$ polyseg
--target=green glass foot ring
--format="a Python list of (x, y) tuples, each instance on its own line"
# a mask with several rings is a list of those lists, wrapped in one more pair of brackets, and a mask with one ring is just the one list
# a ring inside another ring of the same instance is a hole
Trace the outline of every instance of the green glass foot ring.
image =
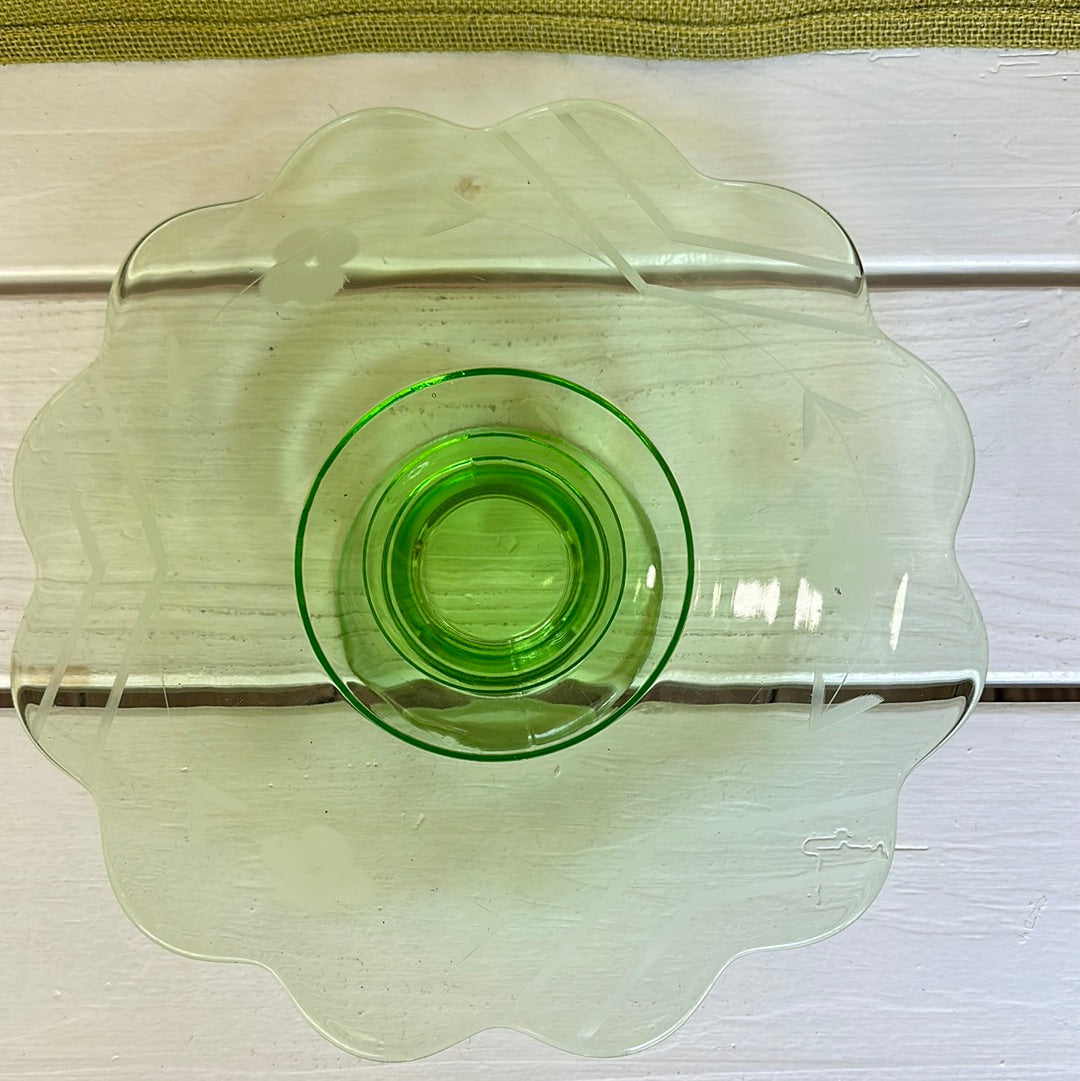
[[(434, 678), (470, 694), (523, 693), (556, 679), (590, 651), (614, 617), (625, 578), (624, 537), (613, 505), (591, 471), (557, 445), (528, 433), (481, 430), (456, 434), (425, 448), (404, 466), (382, 492), (371, 518), (361, 517), (347, 542), (341, 565), (340, 590), (346, 612), (356, 611), (366, 595), (379, 628), (404, 658)], [(351, 658), (354, 670), (363, 666), (363, 658)]]
[(691, 540), (685, 509), (671, 472), (642, 432), (611, 405), (579, 386), (533, 372), (483, 369), (456, 373), (406, 389), (367, 414), (346, 434), (319, 473), (304, 510), (297, 542), (297, 586), (302, 616), (312, 645), (334, 683), (357, 709), (404, 739), (442, 753), (471, 758), (517, 758), (553, 750), (597, 731), (640, 698), (662, 669), (680, 633), (689, 599)]

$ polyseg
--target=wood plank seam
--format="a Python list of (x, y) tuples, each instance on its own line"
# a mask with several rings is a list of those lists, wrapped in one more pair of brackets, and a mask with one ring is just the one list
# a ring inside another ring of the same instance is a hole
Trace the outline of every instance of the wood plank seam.
[[(991, 289), (1080, 288), (1080, 259), (1055, 261), (1026, 261), (1009, 264), (949, 261), (928, 261), (924, 264), (900, 263), (866, 264), (863, 269), (870, 292), (924, 289)], [(41, 298), (54, 295), (107, 296), (114, 276), (98, 268), (88, 268), (78, 271), (67, 270), (43, 270), (32, 273), (0, 270), (0, 298)]]

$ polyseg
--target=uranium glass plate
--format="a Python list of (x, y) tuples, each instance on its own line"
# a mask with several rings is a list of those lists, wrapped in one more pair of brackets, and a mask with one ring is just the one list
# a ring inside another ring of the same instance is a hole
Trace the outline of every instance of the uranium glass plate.
[(150, 936), (187, 956), (257, 962), (274, 971), (318, 1030), (351, 1052), (374, 1059), (418, 1058), (490, 1026), (510, 1026), (577, 1053), (609, 1056), (641, 1048), (672, 1032), (740, 953), (819, 940), (858, 917), (880, 888), (892, 859), (898, 794), (906, 773), (954, 730), (980, 695), (987, 649), (980, 615), (954, 558), (954, 535), (971, 483), (974, 451), (963, 411), (940, 378), (877, 329), (853, 245), (827, 212), (789, 190), (703, 178), (644, 122), (608, 104), (573, 102), (546, 106), (482, 131), (395, 109), (348, 115), (313, 135), (260, 197), (185, 213), (156, 228), (132, 250), (113, 286), (101, 355), (36, 418), (17, 457), (16, 502), (38, 575), (12, 658), (16, 705), (34, 741), (94, 794), (112, 883), (128, 915)]

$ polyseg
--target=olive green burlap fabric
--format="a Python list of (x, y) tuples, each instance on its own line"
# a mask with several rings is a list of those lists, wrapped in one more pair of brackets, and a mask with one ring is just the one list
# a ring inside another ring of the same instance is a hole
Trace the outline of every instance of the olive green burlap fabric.
[(612, 54), (654, 58), (742, 58), (808, 51), (946, 46), (1017, 48), (1080, 48), (1080, 0), (769, 0), (0, 0), (0, 62), (187, 59), (213, 57), (271, 57), (359, 51), (516, 50)]

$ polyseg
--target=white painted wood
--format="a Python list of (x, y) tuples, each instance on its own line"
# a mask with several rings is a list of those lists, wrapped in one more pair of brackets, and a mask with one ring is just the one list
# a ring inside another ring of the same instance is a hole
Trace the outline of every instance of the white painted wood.
[(956, 550), (984, 614), (990, 642), (989, 681), (1003, 683), (1080, 683), (1080, 491), (1076, 482), (1080, 461), (1080, 324), (1080, 290), (885, 292), (876, 293), (872, 306), (886, 332), (941, 373), (957, 393), (969, 417), (976, 443), (976, 474), (971, 498), (959, 530)]
[[(651, 63), (605, 58), (518, 55), (348, 56), (260, 62), (0, 67), (0, 291), (55, 282), (102, 288), (138, 235), (173, 212), (261, 190), (299, 140), (336, 114), (372, 105), (400, 105), (482, 125), (551, 99), (581, 96), (615, 100), (651, 120), (705, 173), (785, 184), (819, 200), (848, 227), (872, 274), (931, 280), (1080, 280), (1080, 54), (935, 53), (816, 56), (727, 64)], [(913, 774), (901, 798), (899, 851), (882, 897), (854, 927), (817, 946), (736, 961), (684, 1029), (655, 1050), (615, 1062), (574, 1059), (513, 1033), (489, 1032), (424, 1062), (376, 1068), (392, 1076), (426, 1079), (752, 1078), (756, 1081), (1074, 1081), (1080, 1073), (1080, 890), (1073, 842), (1080, 825), (1080, 710), (1066, 706), (981, 708), (953, 740)], [(32, 1079), (347, 1077), (371, 1068), (334, 1049), (308, 1028), (272, 976), (254, 967), (206, 964), (178, 958), (143, 938), (122, 916), (104, 877), (93, 807), (84, 791), (39, 756), (9, 711), (0, 711), (0, 784), (9, 799), (0, 839), (0, 1081)], [(911, 290), (876, 294), (875, 309), (886, 330), (949, 379), (969, 411), (979, 453), (976, 486), (957, 546), (991, 631), (991, 680), (1013, 682), (1080, 682), (1080, 505), (1075, 478), (1080, 460), (1080, 291), (1041, 288), (985, 291)], [(32, 573), (8, 496), (15, 447), (36, 408), (94, 355), (101, 337), (102, 295), (0, 298), (0, 658), (6, 658)]]
[[(886, 332), (937, 368), (958, 392), (974, 428), (978, 457), (975, 489), (958, 537), (960, 558), (986, 617), (991, 644), (990, 677), (993, 682), (1080, 682), (1080, 597), (1074, 585), (1080, 578), (1080, 498), (1076, 493), (1075, 475), (1080, 455), (1075, 417), (1080, 414), (1080, 290), (929, 291), (877, 292), (873, 303)], [(104, 309), (102, 297), (54, 297), (0, 299), (0, 381), (6, 398), (0, 416), (0, 655), (7, 656), (32, 581), (32, 565), (11, 511), (10, 484), (15, 448), (34, 413), (67, 379), (92, 359), (99, 345)]]
[(313, 1033), (269, 973), (249, 966), (202, 963), (176, 957), (141, 936), (120, 912), (103, 873), (93, 804), (83, 790), (40, 756), (9, 711), (0, 713), (0, 777), (7, 808), (0, 850), (0, 1081), (38, 1078), (143, 1081), (148, 1077), (261, 1079), (270, 1076), (344, 1078), (373, 1068), (390, 1077), (479, 1081), (570, 1077), (588, 1079), (743, 1078), (758, 1081), (1073, 1081), (1079, 1073), (1080, 893), (1073, 842), (1080, 825), (1080, 716), (1074, 706), (982, 707), (949, 743), (913, 773), (901, 797), (898, 849), (890, 878), (870, 912), (837, 937), (807, 948), (742, 958), (731, 966), (690, 1021), (666, 1043), (639, 1055), (615, 1061), (574, 1059), (512, 1032), (488, 1032), (423, 1062), (376, 1067), (356, 1062)]
[(920, 53), (850, 54), (781, 57), (742, 63), (645, 62), (611, 58), (522, 54), (360, 55), (265, 61), (156, 64), (34, 65), (0, 68), (0, 284), (47, 279), (106, 281), (137, 237), (162, 219), (190, 207), (243, 197), (261, 190), (301, 140), (338, 114), (379, 104), (411, 107), (466, 124), (485, 125), (549, 100), (591, 96), (627, 106), (658, 126), (700, 169), (713, 175), (788, 185), (821, 202), (848, 228), (872, 272), (925, 271), (938, 267), (955, 272), (1080, 271), (1080, 142), (1074, 136), (1080, 109), (1080, 54), (937, 50)]

